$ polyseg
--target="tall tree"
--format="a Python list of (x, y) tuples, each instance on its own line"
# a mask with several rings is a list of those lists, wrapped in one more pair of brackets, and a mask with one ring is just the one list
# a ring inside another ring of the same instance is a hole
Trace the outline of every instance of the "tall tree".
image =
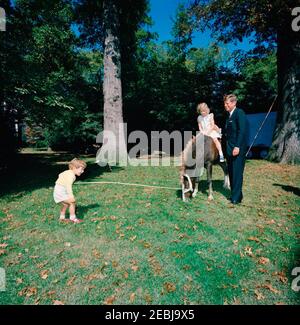
[[(81, 24), (80, 29), (82, 35), (83, 41), (90, 46), (95, 46), (104, 50), (104, 77), (103, 81), (104, 103), (104, 143), (103, 150), (108, 151), (108, 163), (116, 159), (116, 162), (123, 162), (127, 156), (123, 126), (123, 108), (122, 85), (123, 78), (121, 73), (122, 57), (128, 58), (128, 55), (133, 53), (135, 38), (135, 33), (142, 22), (147, 8), (148, 0), (140, 0), (136, 1), (130, 0), (123, 1), (119, 0), (103, 0), (95, 1), (87, 0), (77, 1), (78, 22)], [(116, 142), (112, 141), (114, 138)]]
[[(103, 4), (104, 12), (104, 33), (105, 37), (104, 56), (104, 78), (103, 82), (104, 104), (104, 135), (103, 142), (105, 145), (105, 150), (108, 150), (110, 157), (117, 162), (122, 163), (126, 162), (127, 154), (123, 124), (123, 110), (121, 74), (121, 61), (120, 32), (119, 13), (116, 0), (104, 0)], [(112, 163), (109, 160), (108, 163)]]
[(234, 0), (230, 1), (224, 0), (193, 0), (190, 9), (190, 13), (196, 17), (197, 25), (203, 28), (209, 26), (220, 41), (242, 40), (244, 36), (249, 36), (255, 33), (257, 45), (277, 46), (278, 93), (278, 121), (269, 157), (271, 160), (283, 163), (300, 163), (300, 113), (299, 109), (300, 103), (300, 56), (299, 52), (300, 42), (299, 32), (292, 28), (292, 22), (295, 17), (292, 16), (292, 10), (300, 3), (296, 0)]

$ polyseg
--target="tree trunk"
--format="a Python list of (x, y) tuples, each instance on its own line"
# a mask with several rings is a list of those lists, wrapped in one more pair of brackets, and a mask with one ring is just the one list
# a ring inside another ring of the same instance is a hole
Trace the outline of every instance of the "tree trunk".
[(124, 130), (122, 107), (122, 95), (121, 72), (121, 58), (119, 32), (119, 14), (117, 0), (104, 0), (104, 22), (105, 38), (104, 61), (104, 80), (103, 84), (104, 100), (104, 120), (103, 149), (108, 151), (107, 163), (111, 165), (127, 163), (127, 153)]
[(300, 162), (300, 36), (300, 32), (293, 31), (290, 24), (286, 24), (285, 28), (279, 29), (278, 34), (277, 63), (278, 67), (278, 113), (277, 126), (274, 134), (272, 146), (269, 155), (269, 159), (277, 162), (294, 164)]

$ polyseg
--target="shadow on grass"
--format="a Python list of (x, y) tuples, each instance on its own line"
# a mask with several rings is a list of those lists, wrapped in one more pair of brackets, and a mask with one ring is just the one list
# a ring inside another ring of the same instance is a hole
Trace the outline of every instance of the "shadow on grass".
[(292, 186), (280, 184), (278, 184), (277, 183), (272, 185), (280, 187), (287, 192), (288, 192), (292, 193), (298, 196), (300, 196), (300, 188), (299, 188)]
[(76, 206), (76, 214), (80, 219), (84, 219), (85, 216), (89, 210), (100, 207), (100, 204), (91, 204), (87, 205), (80, 205)]
[[(2, 176), (0, 187), (0, 197), (11, 195), (13, 195), (13, 199), (19, 198), (28, 193), (41, 188), (45, 188), (54, 187), (58, 174), (68, 169), (68, 162), (74, 158), (74, 154), (64, 153), (51, 153), (47, 154), (35, 153), (19, 153), (10, 169), (6, 174)], [(77, 180), (88, 180), (100, 176), (104, 173), (109, 171), (109, 169), (93, 163), (88, 163), (84, 174), (77, 178)], [(112, 167), (110, 172), (115, 172), (121, 170), (121, 167)], [(82, 159), (88, 158), (88, 156), (84, 156)]]

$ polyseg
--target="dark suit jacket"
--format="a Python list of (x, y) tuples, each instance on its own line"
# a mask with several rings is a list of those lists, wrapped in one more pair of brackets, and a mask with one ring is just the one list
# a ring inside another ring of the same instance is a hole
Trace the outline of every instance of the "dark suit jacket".
[(240, 154), (245, 154), (247, 147), (247, 129), (246, 116), (243, 110), (236, 108), (231, 116), (227, 118), (225, 129), (226, 141), (226, 150), (228, 156), (232, 156), (232, 152), (235, 146), (240, 149)]

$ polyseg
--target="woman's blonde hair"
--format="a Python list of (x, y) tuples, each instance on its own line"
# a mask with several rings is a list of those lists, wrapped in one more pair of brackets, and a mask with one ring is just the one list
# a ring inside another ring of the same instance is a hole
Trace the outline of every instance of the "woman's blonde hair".
[(210, 110), (208, 106), (204, 101), (203, 103), (199, 103), (197, 107), (197, 111), (200, 115), (201, 111), (202, 108), (202, 110), (205, 109), (209, 112), (210, 112)]
[(86, 164), (83, 160), (80, 160), (76, 158), (74, 158), (69, 164), (69, 169), (77, 168), (82, 167), (84, 169), (85, 169), (87, 165)]

